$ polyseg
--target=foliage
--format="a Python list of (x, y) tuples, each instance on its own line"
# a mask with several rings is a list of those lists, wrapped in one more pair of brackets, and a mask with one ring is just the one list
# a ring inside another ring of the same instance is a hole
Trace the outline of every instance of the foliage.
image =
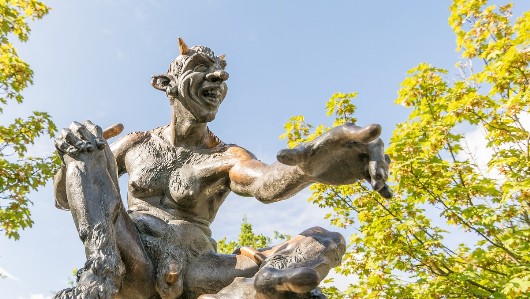
[[(530, 90), (530, 11), (513, 21), (511, 17), (511, 6), (487, 6), (486, 0), (454, 0), (449, 23), (456, 35), (457, 47), (462, 59), (457, 65), (461, 78), (448, 81), (446, 70), (423, 64), (411, 69), (401, 86), (396, 103), (412, 109), (409, 118), (395, 129), (387, 152), (392, 159), (390, 183), (396, 196), (387, 201), (361, 183), (346, 186), (332, 187), (316, 184), (311, 187), (313, 194), (309, 200), (322, 207), (332, 207), (334, 211), (327, 216), (338, 227), (353, 226), (356, 231), (350, 238), (350, 247), (337, 271), (354, 279), (346, 291), (340, 292), (335, 288), (326, 289), (330, 298), (526, 298), (530, 292)], [(314, 138), (313, 127), (305, 122), (301, 115), (288, 121), (283, 137), (288, 139), (289, 147)], [(337, 117), (333, 127), (350, 118), (356, 107), (350, 101), (353, 95), (335, 94), (327, 104), (328, 114)], [(481, 136), (485, 145), (472, 146), (470, 136)], [(327, 127), (319, 126), (314, 131), (326, 131)]]
[(70, 275), (67, 279), (67, 284), (72, 288), (76, 286), (77, 284), (78, 274), (80, 274), (79, 269), (77, 268), (73, 268), (71, 272), (71, 277)]
[[(30, 217), (28, 193), (45, 184), (57, 169), (58, 161), (55, 157), (35, 157), (28, 155), (28, 146), (34, 144), (37, 138), (44, 135), (53, 136), (56, 128), (49, 115), (44, 112), (33, 112), (33, 114), (25, 119), (17, 118), (10, 124), (0, 126), (0, 220), (1, 228), (7, 237), (18, 239), (19, 235), (18, 231), (31, 226), (33, 222)], [(28, 22), (41, 18), (48, 13), (48, 8), (43, 3), (33, 0), (6, 0), (0, 2), (0, 114), (4, 112), (4, 108), (11, 99), (20, 104), (23, 100), (22, 90), (32, 84), (33, 73), (28, 64), (19, 57), (16, 49), (9, 39), (14, 38), (21, 42), (27, 41), (30, 30)]]
[(227, 241), (226, 237), (218, 241), (217, 245), (219, 253), (231, 254), (237, 249), (241, 247), (250, 247), (255, 249), (264, 248), (268, 247), (272, 245), (273, 240), (278, 241), (286, 240), (290, 239), (290, 236), (286, 234), (282, 234), (276, 231), (275, 230), (273, 239), (262, 234), (255, 234), (253, 231), (252, 224), (248, 222), (245, 216), (242, 221), (240, 233), (237, 241)]

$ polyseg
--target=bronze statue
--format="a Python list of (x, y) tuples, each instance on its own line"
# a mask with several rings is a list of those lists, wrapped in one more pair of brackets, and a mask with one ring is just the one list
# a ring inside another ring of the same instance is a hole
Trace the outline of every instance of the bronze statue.
[[(79, 235), (85, 247), (87, 260), (83, 269), (79, 272), (77, 286), (57, 293), (55, 298), (263, 298), (325, 298), (314, 289), (332, 268), (339, 265), (345, 250), (345, 239), (339, 234), (317, 227), (306, 230), (285, 243), (266, 249), (241, 248), (236, 255), (218, 254), (209, 226), (213, 221), (220, 206), (231, 191), (243, 196), (254, 197), (267, 204), (288, 198), (314, 182), (338, 185), (367, 179), (382, 196), (392, 197), (386, 183), (389, 162), (383, 152), (383, 142), (378, 138), (381, 129), (379, 125), (371, 125), (363, 128), (348, 124), (335, 128), (303, 146), (279, 151), (277, 163), (265, 165), (251, 153), (237, 145), (224, 143), (209, 130), (207, 124), (215, 118), (219, 106), (226, 95), (228, 74), (225, 70), (226, 63), (223, 56), (216, 56), (211, 49), (201, 46), (189, 47), (179, 38), (180, 54), (170, 65), (167, 73), (153, 76), (152, 86), (166, 93), (172, 109), (171, 124), (150, 131), (130, 133), (108, 146), (105, 138), (114, 135), (87, 121), (82, 124), (75, 122), (56, 139), (56, 145), (64, 164), (54, 181), (56, 206), (71, 210)], [(126, 171), (129, 175), (127, 211), (121, 201), (117, 178)]]

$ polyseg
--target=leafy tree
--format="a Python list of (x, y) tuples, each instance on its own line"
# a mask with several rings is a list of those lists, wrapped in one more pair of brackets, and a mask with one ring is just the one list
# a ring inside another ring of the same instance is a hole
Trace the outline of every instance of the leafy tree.
[[(55, 173), (58, 162), (56, 158), (48, 157), (35, 157), (28, 155), (28, 146), (33, 145), (37, 138), (44, 135), (53, 136), (56, 128), (49, 115), (44, 112), (33, 112), (33, 114), (25, 119), (19, 118), (14, 119), (12, 123), (0, 125), (0, 220), (1, 228), (7, 237), (18, 239), (19, 235), (18, 231), (31, 226), (33, 222), (30, 217), (28, 193), (43, 185)], [(29, 22), (41, 18), (48, 13), (49, 8), (39, 1), (31, 0), (6, 0), (0, 2), (0, 114), (2, 114), (6, 105), (13, 100), (19, 104), (23, 101), (22, 91), (32, 83), (33, 73), (28, 64), (19, 57), (15, 48), (10, 39), (14, 38), (21, 42), (27, 41), (30, 31)]]
[[(356, 231), (350, 238), (350, 246), (337, 272), (354, 277), (347, 291), (340, 292), (335, 288), (326, 289), (330, 298), (527, 298), (530, 293), (530, 77), (530, 11), (513, 20), (511, 16), (511, 5), (488, 6), (486, 0), (453, 0), (449, 22), (454, 31), (461, 60), (457, 65), (460, 79), (448, 79), (448, 71), (423, 63), (410, 70), (399, 91), (396, 103), (412, 109), (409, 118), (395, 128), (387, 152), (392, 160), (390, 181), (395, 193), (394, 199), (386, 200), (368, 189), (362, 182), (348, 186), (332, 187), (316, 184), (311, 186), (312, 194), (310, 201), (322, 207), (333, 207), (333, 212), (326, 216), (338, 227), (354, 226)], [(301, 115), (293, 118), (285, 125), (289, 147), (313, 138), (317, 134), (330, 128), (321, 125), (315, 128), (305, 122)], [(357, 94), (334, 94), (326, 106), (327, 114), (335, 116), (334, 126), (353, 119), (355, 106), (350, 102)], [(474, 132), (482, 137), (484, 145), (475, 148), (464, 132)], [(453, 242), (454, 234), (464, 236), (465, 242)]]
[(248, 222), (245, 216), (242, 221), (240, 233), (237, 241), (227, 241), (226, 237), (217, 242), (218, 252), (227, 254), (231, 254), (237, 249), (241, 247), (250, 247), (255, 249), (264, 248), (268, 247), (272, 245), (273, 240), (286, 240), (291, 239), (289, 235), (280, 233), (275, 231), (273, 239), (262, 234), (255, 234), (253, 231), (252, 224)]

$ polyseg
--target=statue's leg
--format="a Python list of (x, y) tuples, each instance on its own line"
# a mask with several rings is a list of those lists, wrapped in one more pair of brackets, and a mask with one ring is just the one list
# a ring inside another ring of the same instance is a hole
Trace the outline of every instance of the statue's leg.
[(255, 277), (254, 284), (257, 293), (255, 298), (289, 298), (290, 294), (306, 294), (310, 297), (309, 293), (325, 278), (331, 269), (339, 265), (345, 252), (346, 246), (345, 240), (341, 234), (318, 227), (314, 227), (304, 231), (290, 240), (284, 243), (267, 250), (261, 252), (265, 259), (258, 272)]
[(152, 264), (145, 252), (135, 227), (125, 211), (118, 192), (103, 163), (71, 162), (68, 166), (66, 178), (68, 201), (80, 237), (84, 245), (87, 258), (85, 265), (81, 270), (76, 287), (57, 294), (55, 298), (113, 298), (119, 293), (120, 298), (144, 298), (154, 292)]
[(120, 201), (122, 207), (116, 223), (116, 240), (119, 252), (123, 263), (125, 267), (125, 274), (123, 278), (121, 289), (118, 297), (124, 299), (135, 298), (142, 299), (156, 297), (157, 290), (155, 288), (155, 267), (152, 261), (146, 252), (134, 223), (124, 209)]
[[(314, 227), (303, 232), (288, 241), (269, 249), (260, 251), (254, 261), (264, 259), (255, 275), (243, 275), (237, 272), (247, 270), (241, 261), (252, 260), (243, 254), (235, 256), (231, 255), (216, 255), (215, 259), (222, 260), (222, 262), (213, 262), (211, 257), (198, 259), (188, 274), (190, 282), (198, 281), (198, 285), (209, 287), (208, 281), (221, 282), (210, 290), (202, 289), (196, 294), (211, 294), (200, 296), (201, 299), (257, 299), (267, 298), (273, 299), (296, 298), (319, 298), (316, 292), (311, 293), (325, 277), (332, 268), (339, 265), (345, 250), (345, 240), (339, 233), (331, 232), (319, 227)], [(250, 274), (257, 268), (255, 266), (248, 269)], [(222, 290), (218, 289), (223, 283), (226, 287)], [(233, 281), (229, 286), (225, 283)], [(214, 289), (219, 291), (212, 293)]]
[[(210, 253), (202, 254), (189, 264), (185, 277), (187, 293), (185, 298), (197, 298), (197, 296), (204, 294), (215, 294), (233, 282), (234, 278), (239, 277), (251, 278), (258, 272), (259, 268), (258, 264), (254, 261), (246, 256), (242, 255), (228, 254), (220, 254), (212, 252)], [(232, 297), (228, 298), (247, 298), (240, 295), (237, 291), (231, 291)], [(200, 297), (203, 298), (218, 298), (216, 297)]]
[(89, 143), (98, 145), (97, 149), (93, 146), (91, 150), (80, 150), (76, 154), (62, 156), (66, 165), (61, 171), (65, 171), (64, 179), (66, 198), (81, 240), (84, 244), (87, 261), (78, 274), (78, 281), (75, 287), (61, 291), (53, 298), (148, 298), (142, 294), (150, 291), (149, 284), (154, 284), (150, 280), (152, 276), (152, 267), (151, 262), (146, 255), (133, 223), (126, 213), (120, 197), (117, 181), (117, 176), (114, 159), (107, 145), (102, 142), (96, 143), (96, 132), (91, 132), (83, 125), (75, 123), (67, 130), (63, 130), (62, 137), (57, 140), (58, 148), (72, 153), (72, 144), (81, 147)]

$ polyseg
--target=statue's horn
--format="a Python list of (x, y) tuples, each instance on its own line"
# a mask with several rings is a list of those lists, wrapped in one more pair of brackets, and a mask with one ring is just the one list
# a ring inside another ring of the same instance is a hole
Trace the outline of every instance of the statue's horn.
[(179, 45), (180, 55), (188, 55), (189, 51), (189, 49), (185, 42), (184, 42), (182, 38), (178, 37)]

